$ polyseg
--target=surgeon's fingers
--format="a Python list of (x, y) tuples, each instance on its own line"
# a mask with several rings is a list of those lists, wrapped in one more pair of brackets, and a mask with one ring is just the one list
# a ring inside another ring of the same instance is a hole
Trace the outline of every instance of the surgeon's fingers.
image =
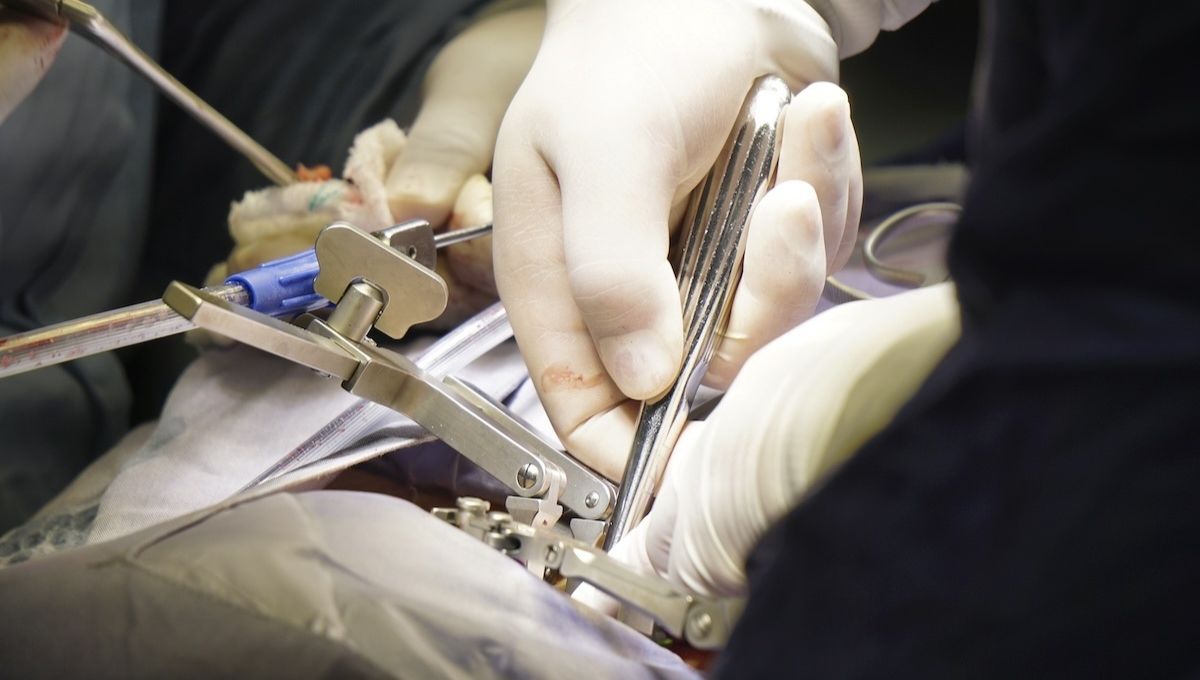
[(486, 171), (490, 159), (489, 121), (475, 116), (449, 115), (445, 109), (455, 107), (452, 102), (437, 102), (422, 109), (413, 128), (403, 153), (390, 170), (386, 182), (390, 212), (395, 220), (422, 218), (437, 226), (444, 223), (462, 186), (468, 177)]
[(730, 321), (705, 378), (708, 385), (726, 388), (749, 356), (759, 348), (806, 319), (817, 305), (826, 274), (843, 265), (852, 251), (861, 205), (862, 183), (858, 152), (845, 93), (833, 83), (814, 83), (797, 94), (785, 112), (776, 189), (769, 193), (756, 209), (750, 225), (742, 280), (735, 294)]
[(742, 277), (735, 292), (728, 324), (709, 367), (705, 383), (720, 389), (726, 389), (750, 355), (775, 338), (791, 329), (810, 316), (818, 303), (826, 273), (826, 254), (821, 206), (814, 188), (801, 180), (792, 180), (778, 185), (764, 196), (754, 210), (750, 223)]
[(845, 266), (853, 254), (857, 239), (861, 217), (864, 192), (861, 153), (855, 131), (852, 125), (849, 129), (849, 151), (851, 156), (848, 162), (850, 171), (849, 196), (847, 206), (846, 228), (843, 232), (841, 241), (829, 273), (835, 273)]
[(810, 85), (796, 95), (785, 114), (782, 145), (778, 173), (778, 182), (795, 179), (802, 180), (813, 187), (821, 210), (827, 268), (831, 272), (840, 268), (850, 256), (857, 230), (862, 201), (862, 175), (857, 142), (850, 117), (849, 105), (845, 92), (834, 83), (821, 82)]
[(396, 219), (423, 218), (438, 226), (445, 221), (463, 184), (473, 175), (485, 172), (491, 164), (497, 133), (506, 109), (532, 62), (537, 50), (544, 18), (544, 8), (535, 6), (509, 11), (481, 20), (446, 45), (433, 62), (424, 82), (424, 101), (410, 132), (404, 153), (390, 169), (386, 184), (392, 214)]
[(677, 373), (683, 342), (682, 312), (677, 283), (668, 259), (670, 207), (676, 190), (670, 155), (628, 131), (638, 123), (630, 120), (628, 127), (617, 119), (602, 130), (565, 132), (554, 148), (556, 155), (549, 158), (556, 172), (562, 192), (564, 249), (569, 283), (578, 309), (609, 375), (626, 396), (640, 401), (664, 391)]
[(536, 150), (528, 134), (537, 127), (522, 120), (500, 132), (495, 163), (493, 255), (496, 283), (531, 377), (554, 428), (568, 450), (611, 479), (620, 478), (632, 433), (634, 416), (629, 405), (615, 409), (626, 400), (604, 368), (576, 303), (568, 280), (561, 219), (562, 210), (557, 179)]

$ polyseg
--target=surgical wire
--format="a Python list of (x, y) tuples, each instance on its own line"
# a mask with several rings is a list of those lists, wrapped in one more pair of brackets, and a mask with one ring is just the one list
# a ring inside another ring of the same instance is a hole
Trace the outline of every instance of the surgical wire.
[[(900, 226), (912, 218), (935, 212), (961, 213), (962, 207), (958, 204), (950, 202), (924, 202), (896, 211), (883, 220), (863, 241), (862, 250), (864, 267), (878, 280), (895, 285), (914, 288), (924, 286), (927, 277), (921, 272), (885, 264), (878, 255), (879, 248)], [(861, 289), (845, 283), (832, 275), (826, 278), (825, 298), (837, 304), (859, 300), (875, 299), (875, 296)]]

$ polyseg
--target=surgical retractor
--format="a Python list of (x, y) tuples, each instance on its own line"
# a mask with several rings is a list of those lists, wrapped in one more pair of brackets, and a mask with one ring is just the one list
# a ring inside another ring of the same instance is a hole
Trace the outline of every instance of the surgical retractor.
[[(80, 318), (6, 337), (0, 337), (0, 379), (28, 371), (184, 332), (195, 328), (194, 324), (177, 314), (159, 299)], [(251, 270), (232, 274), (223, 285), (205, 290), (226, 301), (277, 316), (291, 316), (329, 303), (312, 288), (319, 270), (314, 249), (266, 263)], [(422, 220), (411, 220), (375, 232), (377, 238), (429, 268), (435, 267), (436, 250), (491, 233), (491, 224), (434, 234), (429, 224)]]
[(684, 425), (694, 397), (726, 325), (733, 293), (740, 276), (748, 223), (753, 206), (773, 180), (781, 134), (781, 116), (792, 95), (786, 83), (776, 76), (764, 76), (755, 81), (743, 105), (736, 123), (715, 165), (692, 197), (684, 222), (688, 230), (678, 270), (685, 329), (684, 351), (679, 374), (666, 392), (642, 403), (635, 434), (604, 546), (608, 551), (644, 517), (656, 484)]
[(52, 21), (66, 21), (71, 30), (118, 58), (139, 73), (199, 122), (216, 134), (232, 148), (251, 162), (264, 176), (277, 185), (284, 186), (296, 182), (295, 173), (283, 162), (166, 71), (109, 22), (96, 8), (81, 0), (2, 0), (4, 6), (37, 15)]

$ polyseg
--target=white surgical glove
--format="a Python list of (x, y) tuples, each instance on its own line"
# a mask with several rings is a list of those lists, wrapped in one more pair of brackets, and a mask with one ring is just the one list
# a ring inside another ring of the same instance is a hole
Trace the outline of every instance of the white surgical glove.
[(11, 112), (31, 91), (51, 65), (66, 35), (66, 25), (51, 22), (11, 10), (0, 7), (0, 124), (4, 121)]
[(709, 385), (725, 386), (751, 351), (808, 317), (818, 299), (821, 281), (848, 258), (857, 227), (861, 197), (861, 170), (845, 94), (827, 81), (836, 80), (838, 52), (825, 20), (804, 1), (790, 0), (550, 0), (541, 51), (504, 119), (497, 145), (494, 171), (496, 211), (495, 258), (497, 282), (530, 372), (555, 429), (570, 451), (612, 478), (621, 476), (637, 410), (631, 399), (644, 399), (664, 390), (679, 368), (683, 333), (678, 289), (668, 259), (669, 234), (688, 196), (714, 163), (754, 78), (767, 73), (781, 74), (799, 94), (786, 115), (779, 181), (784, 190), (773, 205), (762, 205), (752, 221), (743, 280), (738, 290), (729, 330), (709, 373)]
[(534, 59), (545, 23), (545, 9), (540, 2), (502, 0), (483, 12), (482, 17), (449, 42), (435, 58), (424, 80), (422, 106), (408, 136), (408, 143), (401, 157), (391, 168), (386, 181), (392, 215), (397, 219), (425, 218), (437, 227), (447, 219), (464, 184), (471, 176), (485, 173), (491, 164), (497, 134), (503, 114)]
[[(832, 470), (884, 427), (916, 390), (959, 335), (960, 322), (952, 285), (945, 284), (884, 299), (847, 304), (822, 314), (767, 345), (751, 358), (709, 420), (687, 426), (675, 450), (652, 512), (613, 549), (614, 556), (646, 572), (658, 573), (695, 593), (710, 595), (739, 595), (745, 590), (745, 559), (762, 534)], [(607, 609), (608, 600), (589, 588), (578, 594), (580, 599)]]

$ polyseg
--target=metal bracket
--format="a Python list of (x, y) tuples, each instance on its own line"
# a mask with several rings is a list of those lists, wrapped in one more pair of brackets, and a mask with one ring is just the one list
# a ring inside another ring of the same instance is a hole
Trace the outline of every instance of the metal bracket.
[[(445, 309), (448, 298), (448, 289), (442, 278), (413, 258), (399, 252), (370, 234), (346, 223), (333, 223), (318, 234), (315, 246), (319, 272), (314, 282), (314, 291), (332, 301), (340, 301), (348, 287), (357, 282), (366, 281), (382, 292), (384, 299), (382, 310), (373, 325), (391, 338), (402, 338), (412, 325), (437, 318)], [(419, 254), (417, 246), (412, 245), (413, 252)]]
[(436, 270), (438, 244), (431, 227), (427, 221), (418, 219), (403, 222), (383, 229), (373, 234), (381, 241), (396, 251), (409, 257), (430, 270)]
[(587, 582), (647, 616), (669, 635), (683, 639), (697, 649), (717, 649), (724, 645), (744, 606), (744, 600), (709, 598), (688, 595), (658, 576), (637, 573), (591, 544), (565, 536), (551, 529), (534, 527), (517, 521), (507, 513), (491, 512), (488, 502), (475, 498), (460, 498), (455, 508), (437, 508), (432, 511), (435, 516), (461, 529), (490, 546), (525, 564), (540, 577), (558, 575)]
[[(364, 305), (361, 295), (346, 295), (327, 322), (308, 316), (306, 330), (234, 304), (176, 281), (164, 292), (163, 301), (179, 314), (199, 326), (340, 379), (345, 390), (406, 415), (499, 480), (521, 498), (531, 500), (536, 507), (531, 521), (552, 525), (562, 514), (560, 503), (584, 520), (602, 520), (609, 515), (616, 499), (616, 488), (599, 474), (551, 446), (503, 406), (468, 385), (452, 378), (441, 379), (427, 372), (405, 357), (344, 334), (349, 326), (358, 335), (364, 320), (374, 315), (375, 306)], [(344, 225), (332, 225), (318, 240), (318, 259), (323, 247), (337, 249), (343, 244), (357, 253), (375, 253), (386, 246), (363, 246), (374, 238)], [(395, 261), (372, 254), (363, 256), (386, 270), (398, 261), (404, 270), (436, 278), (440, 286), (433, 296), (444, 295), (445, 287), (440, 278), (406, 256), (397, 254)], [(420, 297), (397, 288), (403, 279), (388, 279), (372, 271), (372, 276), (384, 280), (386, 301), (380, 319), (401, 302)], [(330, 285), (346, 280), (350, 291), (366, 279), (343, 272), (330, 274)], [(332, 323), (343, 304), (355, 308), (341, 315), (352, 321), (340, 330)], [(370, 279), (373, 288), (380, 288), (378, 279)], [(343, 254), (333, 261), (349, 262)], [(330, 242), (326, 232), (336, 234)]]

